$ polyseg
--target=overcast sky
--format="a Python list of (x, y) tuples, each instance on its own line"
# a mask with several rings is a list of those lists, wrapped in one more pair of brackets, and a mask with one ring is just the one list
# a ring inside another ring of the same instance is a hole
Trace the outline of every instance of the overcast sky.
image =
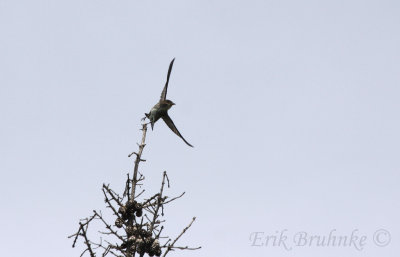
[[(73, 249), (67, 236), (77, 231), (79, 219), (91, 215), (93, 208), (106, 212), (101, 191), (102, 182), (109, 183), (117, 191), (122, 192), (127, 172), (132, 172), (133, 160), (126, 156), (136, 149), (140, 138), (140, 118), (158, 101), (171, 59), (176, 57), (167, 97), (176, 103), (169, 113), (181, 133), (195, 148), (190, 148), (160, 121), (148, 135), (141, 172), (146, 176), (145, 190), (148, 195), (159, 189), (162, 172), (166, 169), (172, 184), (167, 194), (173, 196), (185, 191), (185, 197), (167, 207), (167, 234), (176, 237), (195, 215), (198, 219), (181, 240), (181, 245), (202, 246), (200, 251), (171, 253), (170, 256), (256, 256), (336, 256), (397, 256), (400, 251), (399, 158), (400, 132), (400, 2), (395, 0), (297, 1), (293, 0), (213, 1), (59, 0), (0, 0), (0, 160), (2, 205), (0, 215), (1, 256), (71, 257), (80, 255), (84, 243)], [(364, 245), (341, 247), (302, 246), (296, 238), (302, 235), (328, 236), (330, 232), (338, 236), (366, 236)], [(265, 244), (266, 236), (287, 236), (287, 240), (279, 245)]]

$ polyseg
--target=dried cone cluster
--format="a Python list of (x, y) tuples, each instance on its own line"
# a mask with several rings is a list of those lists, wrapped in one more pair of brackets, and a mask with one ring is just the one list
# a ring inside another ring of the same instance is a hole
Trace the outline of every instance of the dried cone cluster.
[[(161, 256), (162, 253), (160, 244), (158, 240), (152, 237), (152, 232), (143, 228), (147, 228), (147, 226), (141, 225), (135, 224), (137, 225), (128, 225), (125, 230), (127, 235), (128, 240), (120, 245), (121, 249), (126, 249), (131, 252), (136, 252), (142, 255), (146, 253), (150, 256)], [(138, 203), (134, 200), (129, 200), (125, 205), (120, 207), (118, 211), (121, 215), (121, 218), (116, 218), (115, 225), (119, 228), (123, 227), (123, 224), (129, 220), (142, 216), (143, 210), (142, 204)]]
[(134, 200), (130, 200), (124, 205), (126, 206), (121, 206), (118, 211), (121, 215), (121, 217), (124, 221), (134, 219), (135, 215), (137, 216), (135, 217), (141, 217), (143, 213), (143, 209), (142, 204), (138, 203)]
[(150, 256), (159, 256), (162, 254), (161, 247), (159, 241), (152, 237), (150, 232), (142, 228), (134, 226), (127, 226), (126, 230), (128, 237), (127, 243), (120, 246), (125, 247), (132, 251), (135, 251), (141, 255), (146, 253)]

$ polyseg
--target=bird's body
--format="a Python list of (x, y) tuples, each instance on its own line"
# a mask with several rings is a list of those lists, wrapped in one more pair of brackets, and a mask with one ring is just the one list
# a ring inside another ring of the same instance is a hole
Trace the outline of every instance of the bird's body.
[(152, 129), (153, 129), (154, 125), (154, 123), (158, 121), (161, 118), (166, 115), (168, 115), (168, 110), (175, 104), (171, 102), (173, 101), (165, 100), (166, 101), (161, 101), (152, 107), (152, 108), (148, 114), (146, 114), (146, 116), (150, 121)]
[(155, 105), (152, 108), (149, 112), (150, 113), (145, 113), (146, 117), (150, 120), (152, 131), (154, 127), (154, 124), (161, 118), (162, 118), (169, 128), (177, 135), (188, 145), (192, 147), (194, 147), (192, 145), (185, 140), (176, 127), (171, 119), (168, 114), (168, 110), (174, 105), (176, 104), (166, 98), (167, 91), (169, 79), (173, 64), (175, 59), (173, 59), (170, 64), (167, 77), (167, 80), (161, 95), (159, 102)]

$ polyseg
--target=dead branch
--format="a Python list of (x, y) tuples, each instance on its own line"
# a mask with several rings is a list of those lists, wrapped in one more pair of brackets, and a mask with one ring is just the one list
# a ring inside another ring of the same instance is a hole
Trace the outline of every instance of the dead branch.
[(138, 153), (134, 153), (136, 154), (136, 158), (134, 167), (133, 180), (133, 185), (131, 191), (131, 198), (134, 199), (135, 197), (135, 186), (137, 182), (137, 176), (139, 164), (142, 160), (141, 155), (142, 157), (143, 150), (145, 146), (145, 142), (147, 130), (147, 124), (145, 123), (146, 124), (142, 124), (142, 131), (143, 131), (141, 144), (139, 145), (139, 149)]

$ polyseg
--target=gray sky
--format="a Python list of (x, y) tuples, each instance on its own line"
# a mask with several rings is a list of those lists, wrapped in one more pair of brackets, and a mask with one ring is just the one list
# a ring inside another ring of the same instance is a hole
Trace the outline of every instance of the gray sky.
[[(182, 239), (181, 245), (203, 246), (202, 250), (194, 252), (178, 252), (170, 256), (387, 256), (397, 256), (400, 251), (399, 162), (400, 58), (400, 1), (292, 1), (184, 1), (84, 0), (54, 1), (48, 0), (30, 1), (0, 0), (0, 157), (2, 208), (0, 215), (2, 256), (70, 257), (80, 255), (80, 248), (72, 249), (67, 236), (75, 232), (79, 219), (90, 215), (93, 209), (104, 210), (101, 186), (103, 182), (110, 183), (115, 190), (122, 191), (126, 172), (132, 171), (133, 161), (127, 157), (140, 139), (140, 118), (157, 102), (166, 78), (169, 62), (176, 57), (167, 97), (177, 103), (169, 112), (181, 133), (195, 148), (189, 148), (160, 121), (148, 136), (144, 156), (147, 161), (141, 168), (147, 179), (145, 188), (148, 194), (158, 190), (162, 172), (167, 169), (171, 182), (170, 196), (186, 191), (185, 197), (167, 208), (167, 233), (175, 237), (194, 215), (198, 220)], [(254, 246), (254, 231), (272, 235), (286, 230), (289, 244), (294, 245), (294, 235), (299, 232), (324, 236), (335, 228), (337, 235), (349, 235), (356, 229), (368, 238), (362, 250), (349, 247), (294, 246), (290, 252), (281, 245)], [(391, 242), (385, 247), (374, 245), (374, 232), (385, 228), (391, 235)]]

